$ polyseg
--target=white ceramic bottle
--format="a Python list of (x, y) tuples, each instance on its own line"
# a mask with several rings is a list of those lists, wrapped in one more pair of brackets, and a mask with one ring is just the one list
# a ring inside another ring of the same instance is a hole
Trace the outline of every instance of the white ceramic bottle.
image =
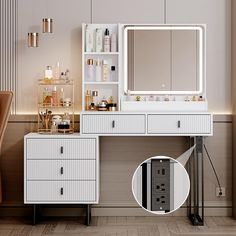
[(90, 26), (88, 24), (86, 27), (85, 36), (86, 52), (93, 52), (94, 50), (94, 33)]
[(98, 28), (96, 29), (95, 44), (95, 48), (96, 52), (102, 52), (102, 29)]
[(53, 74), (52, 67), (51, 66), (47, 66), (45, 72), (45, 79), (51, 80), (53, 78)]
[(110, 52), (110, 38), (109, 31), (106, 27), (104, 37), (104, 52)]
[(102, 74), (101, 61), (98, 59), (96, 62), (95, 75), (96, 81), (99, 82), (103, 79), (100, 78), (102, 78)]

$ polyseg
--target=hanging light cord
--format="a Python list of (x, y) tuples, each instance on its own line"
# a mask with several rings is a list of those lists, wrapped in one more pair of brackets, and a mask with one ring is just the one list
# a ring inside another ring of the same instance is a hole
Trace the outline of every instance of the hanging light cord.
[(216, 179), (218, 183), (219, 189), (219, 196), (223, 195), (222, 194), (222, 189), (218, 176), (212, 161), (207, 149), (204, 143), (204, 148), (210, 163), (215, 175)]

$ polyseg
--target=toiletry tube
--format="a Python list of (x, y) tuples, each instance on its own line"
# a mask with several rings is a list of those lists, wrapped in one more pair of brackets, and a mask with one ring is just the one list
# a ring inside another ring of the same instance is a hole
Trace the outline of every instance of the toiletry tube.
[(104, 52), (110, 52), (110, 39), (109, 30), (106, 28), (104, 36)]
[(88, 25), (87, 24), (85, 34), (86, 52), (94, 52), (94, 33), (90, 26)]
[(113, 33), (111, 35), (111, 52), (117, 52), (117, 42), (116, 35), (117, 34)]
[(107, 81), (109, 78), (109, 71), (108, 64), (106, 60), (103, 60), (102, 69), (102, 79), (103, 81)]
[(95, 78), (97, 82), (100, 82), (102, 79), (102, 71), (101, 62), (99, 59), (96, 61), (95, 74)]
[(103, 38), (102, 33), (102, 29), (97, 28), (96, 30), (95, 43), (95, 48), (96, 52), (102, 52), (102, 36)]
[(88, 59), (87, 62), (87, 80), (89, 81), (93, 81), (94, 79), (94, 65), (93, 67), (94, 62), (93, 59)]

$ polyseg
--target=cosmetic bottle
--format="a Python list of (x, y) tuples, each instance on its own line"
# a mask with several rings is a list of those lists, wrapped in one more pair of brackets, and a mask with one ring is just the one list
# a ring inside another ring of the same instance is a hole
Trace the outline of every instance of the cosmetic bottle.
[(53, 80), (54, 79), (56, 80), (60, 79), (60, 65), (58, 61), (54, 70)]
[(57, 126), (55, 121), (53, 121), (51, 125), (51, 131), (52, 133), (56, 133), (57, 131)]
[(65, 80), (66, 77), (65, 76), (64, 72), (61, 72), (60, 77), (61, 80)]
[(91, 90), (87, 90), (86, 92), (85, 99), (85, 110), (89, 110), (90, 106), (92, 102)]
[(110, 52), (110, 41), (109, 30), (106, 28), (104, 36), (104, 52)]
[(45, 99), (49, 96), (51, 96), (51, 94), (48, 88), (46, 87), (45, 86), (43, 93), (43, 103), (46, 103), (47, 99)]
[(111, 52), (117, 52), (117, 44), (116, 35), (117, 34), (113, 33), (111, 35)]
[(95, 51), (98, 52), (102, 52), (102, 29), (98, 28), (96, 29), (95, 44)]
[(52, 66), (51, 68), (51, 66), (47, 66), (45, 72), (45, 79), (48, 80), (52, 80), (53, 76)]
[(86, 52), (93, 52), (94, 50), (94, 36), (93, 31), (89, 25), (86, 26), (85, 36), (86, 40), (85, 38), (86, 42), (85, 42), (86, 44)]
[(89, 81), (93, 81), (94, 79), (94, 72), (93, 59), (88, 59), (87, 62), (87, 80)]
[(96, 61), (95, 74), (95, 78), (97, 82), (100, 82), (102, 79), (101, 80), (102, 74), (101, 61), (99, 59)]
[(110, 75), (110, 81), (116, 81), (116, 70), (115, 66), (111, 66)]
[(102, 79), (103, 81), (107, 81), (109, 78), (109, 71), (108, 64), (106, 60), (103, 60), (102, 69)]
[(95, 106), (97, 106), (99, 102), (98, 91), (92, 91), (92, 102), (93, 102)]
[(56, 86), (55, 85), (52, 92), (53, 106), (59, 105), (58, 104), (58, 94)]
[(64, 90), (65, 89), (61, 88), (59, 94), (59, 100), (60, 106), (63, 106), (64, 98)]

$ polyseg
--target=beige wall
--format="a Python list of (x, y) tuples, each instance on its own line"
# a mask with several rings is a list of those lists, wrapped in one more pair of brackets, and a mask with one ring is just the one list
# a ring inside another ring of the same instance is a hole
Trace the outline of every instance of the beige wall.
[[(116, 22), (125, 23), (177, 23), (206, 24), (207, 30), (207, 95), (210, 110), (217, 113), (231, 113), (231, 89), (230, 66), (230, 0), (148, 0), (144, 1), (128, 0), (50, 0), (46, 6), (46, 1), (30, 0), (18, 0), (18, 60), (17, 113), (29, 113), (36, 112), (36, 107), (37, 97), (31, 95), (36, 93), (37, 85), (37, 79), (43, 75), (43, 71), (47, 64), (54, 66), (58, 60), (62, 62), (63, 69), (69, 68), (71, 71), (71, 75), (76, 81), (76, 107), (79, 111), (81, 104), (81, 23), (86, 22), (101, 23), (112, 23)], [(54, 19), (54, 32), (52, 35), (40, 34), (40, 48), (27, 48), (26, 43), (26, 38), (28, 31), (37, 29), (41, 33), (41, 20), (45, 15), (50, 16)]]
[(232, 58), (231, 56), (232, 62), (231, 61), (232, 71), (232, 94), (233, 120), (233, 171), (233, 215), (236, 220), (236, 170), (236, 137), (236, 92), (235, 94), (236, 88), (236, 42), (236, 2), (234, 1), (232, 1)]

